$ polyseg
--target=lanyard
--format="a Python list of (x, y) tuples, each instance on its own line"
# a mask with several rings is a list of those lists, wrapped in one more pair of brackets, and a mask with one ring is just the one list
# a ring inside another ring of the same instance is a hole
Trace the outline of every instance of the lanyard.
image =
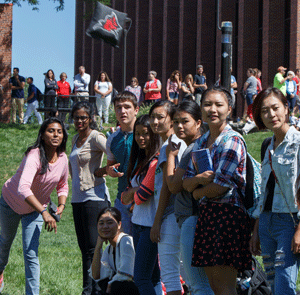
[(282, 195), (283, 195), (287, 208), (288, 206), (289, 212), (290, 214), (294, 224), (295, 228), (297, 227), (297, 224), (292, 213), (288, 204), (287, 199), (284, 193), (281, 188), (278, 180), (272, 166), (272, 159), (270, 149), (269, 152), (269, 160), (272, 173), (279, 188)]

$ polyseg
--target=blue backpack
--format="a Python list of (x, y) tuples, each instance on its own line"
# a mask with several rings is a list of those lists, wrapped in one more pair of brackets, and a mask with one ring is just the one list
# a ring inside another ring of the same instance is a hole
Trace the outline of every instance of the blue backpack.
[[(258, 203), (261, 190), (261, 164), (258, 162), (247, 152), (246, 163), (246, 180), (245, 197), (239, 188), (237, 189), (239, 194), (243, 201), (243, 203), (248, 213), (251, 217)], [(238, 133), (232, 130), (227, 132), (222, 139), (222, 143), (225, 145), (230, 136), (238, 136), (244, 143), (247, 150), (246, 142), (243, 137)], [(221, 144), (218, 146), (222, 146)]]

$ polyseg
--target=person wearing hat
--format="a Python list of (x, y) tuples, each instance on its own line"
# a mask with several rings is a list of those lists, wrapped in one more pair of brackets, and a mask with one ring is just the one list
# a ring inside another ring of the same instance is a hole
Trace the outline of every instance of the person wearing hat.
[(206, 80), (206, 79), (203, 73), (203, 67), (202, 65), (198, 65), (197, 68), (197, 73), (194, 77), (194, 81), (193, 86), (195, 90), (195, 100), (198, 105), (200, 105), (202, 93), (207, 89)]
[(273, 87), (278, 89), (286, 96), (286, 85), (285, 81), (289, 79), (289, 75), (285, 78), (283, 77), (287, 68), (284, 68), (283, 66), (279, 66), (277, 70), (277, 74), (275, 75), (273, 83)]

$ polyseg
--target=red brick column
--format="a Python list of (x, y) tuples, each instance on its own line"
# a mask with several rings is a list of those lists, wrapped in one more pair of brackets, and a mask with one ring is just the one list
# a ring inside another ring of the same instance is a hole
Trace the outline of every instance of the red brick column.
[(296, 68), (300, 68), (300, 1), (298, 0), (291, 0), (291, 8), (290, 6), (291, 12), (290, 33), (290, 68), (291, 70), (295, 70)]
[(12, 8), (13, 8), (12, 4), (0, 4), (0, 24), (1, 28), (0, 35), (0, 82), (3, 87), (3, 94), (0, 98), (0, 103), (1, 107), (0, 112), (0, 122), (9, 123), (10, 119), (11, 99), (11, 93), (9, 89), (9, 80), (11, 73), (12, 51)]

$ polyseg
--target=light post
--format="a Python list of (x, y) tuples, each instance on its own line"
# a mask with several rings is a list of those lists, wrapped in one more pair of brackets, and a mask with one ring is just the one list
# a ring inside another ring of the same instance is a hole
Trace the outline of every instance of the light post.
[(221, 39), (222, 46), (221, 47), (221, 84), (222, 86), (230, 91), (231, 87), (231, 73), (232, 51), (232, 22), (227, 21), (223, 21), (221, 25), (222, 36)]

